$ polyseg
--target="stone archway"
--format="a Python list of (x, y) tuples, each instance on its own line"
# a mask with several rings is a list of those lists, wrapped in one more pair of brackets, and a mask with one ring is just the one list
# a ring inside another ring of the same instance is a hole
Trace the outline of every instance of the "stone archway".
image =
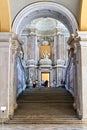
[[(61, 5), (53, 2), (38, 2), (30, 5), (29, 5), (26, 7), (20, 12), (19, 13), (14, 20), (12, 26), (12, 31), (17, 34), (20, 35), (21, 35), (26, 25), (30, 24), (32, 20), (33, 21), (34, 19), (43, 18), (48, 18), (46, 17), (52, 18), (58, 20), (64, 24), (67, 28), (70, 34), (77, 32), (75, 31), (78, 30), (78, 26), (75, 18), (73, 15), (68, 9)], [(49, 82), (52, 82), (52, 77), (51, 79), (50, 77), (51, 81)], [(58, 69), (57, 70), (58, 72)], [(57, 78), (58, 80), (58, 77)], [(58, 81), (57, 82), (58, 84)]]
[(70, 34), (75, 33), (76, 30), (78, 30), (78, 26), (75, 18), (73, 15), (68, 9), (61, 5), (53, 2), (40, 2), (36, 3), (29, 5), (26, 7), (20, 12), (19, 13), (14, 20), (12, 26), (12, 31), (16, 33), (17, 34), (21, 34), (22, 31), (25, 25), (26, 24), (30, 23), (32, 20), (37, 18), (44, 17), (50, 17), (58, 20), (62, 22), (68, 29), (70, 33)]
[[(30, 23), (32, 20), (42, 17), (50, 17), (58, 20), (62, 22), (68, 29), (70, 33), (71, 34), (76, 32), (77, 29), (78, 31), (78, 26), (75, 18), (71, 12), (67, 9), (61, 5), (51, 2), (37, 2), (39, 3), (35, 3), (28, 6), (23, 9), (16, 17), (13, 22), (12, 27), (12, 31), (19, 35), (20, 35), (24, 28), (26, 24)], [(78, 114), (82, 116), (82, 113), (78, 113)]]

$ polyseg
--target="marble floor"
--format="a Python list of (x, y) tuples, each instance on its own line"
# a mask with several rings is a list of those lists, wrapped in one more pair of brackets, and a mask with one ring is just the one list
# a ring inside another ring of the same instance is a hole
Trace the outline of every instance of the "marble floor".
[(32, 125), (0, 125), (0, 130), (87, 130), (87, 126), (83, 126), (79, 125), (81, 126), (77, 125), (79, 126), (71, 125), (48, 125), (44, 124), (46, 125), (42, 124), (43, 125), (39, 124), (41, 125), (35, 124), (37, 125), (34, 124)]

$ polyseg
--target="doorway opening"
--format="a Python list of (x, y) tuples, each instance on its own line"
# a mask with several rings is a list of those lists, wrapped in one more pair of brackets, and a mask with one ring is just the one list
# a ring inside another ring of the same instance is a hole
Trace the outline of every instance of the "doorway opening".
[(48, 72), (42, 72), (41, 75), (41, 81), (45, 83), (47, 82), (45, 81), (49, 82), (47, 84), (47, 87), (50, 87), (50, 81), (49, 83), (50, 79), (50, 73)]

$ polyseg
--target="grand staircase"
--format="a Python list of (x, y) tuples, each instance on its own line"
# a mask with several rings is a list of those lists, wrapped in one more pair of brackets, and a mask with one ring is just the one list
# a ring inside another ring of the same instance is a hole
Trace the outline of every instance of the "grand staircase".
[(68, 92), (63, 88), (35, 88), (31, 89), (26, 89), (26, 90), (22, 95), (21, 94), (17, 100), (18, 104), (18, 109), (15, 111), (14, 118), (7, 123), (9, 124), (80, 124), (81, 122), (82, 121), (78, 119), (76, 113), (73, 108), (73, 98), (69, 92)]

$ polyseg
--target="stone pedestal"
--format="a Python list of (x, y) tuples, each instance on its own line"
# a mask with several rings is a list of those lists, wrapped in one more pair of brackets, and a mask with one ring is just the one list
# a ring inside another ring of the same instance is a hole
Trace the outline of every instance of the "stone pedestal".
[(64, 35), (62, 34), (58, 34), (58, 39), (57, 52), (57, 58), (60, 59), (65, 59), (65, 48)]
[(0, 108), (3, 106), (7, 107), (6, 108), (6, 112), (5, 110), (4, 115), (3, 114), (0, 110), (1, 115), (0, 113), (0, 118), (3, 118), (3, 115), (4, 117), (5, 118), (8, 118), (9, 104), (9, 95), (8, 91), (9, 87), (8, 82), (8, 73), (9, 69), (8, 71), (9, 59), (9, 41), (8, 37), (10, 37), (5, 34), (0, 33)]
[(74, 107), (77, 111), (77, 112), (79, 119), (83, 119), (87, 118), (87, 32), (76, 32), (76, 34), (71, 36), (71, 37), (68, 42), (68, 43), (70, 46), (70, 48), (73, 48), (75, 54), (74, 61), (75, 62), (74, 64), (75, 66), (74, 65), (75, 70), (74, 75), (75, 73), (74, 84), (74, 97), (75, 101), (74, 103)]
[[(17, 106), (16, 99), (16, 93), (17, 95), (16, 91), (17, 89), (16, 78), (16, 68), (15, 68), (16, 66), (17, 54), (20, 50), (21, 49), (19, 44), (20, 40), (18, 39), (17, 35), (16, 35), (12, 33), (0, 33), (0, 91), (1, 89), (0, 94), (0, 109), (2, 106), (6, 106), (6, 111), (4, 112), (4, 118), (12, 118), (13, 114), (14, 114), (14, 110)], [(3, 118), (3, 117), (1, 117), (2, 113), (1, 115), (0, 113), (0, 118)]]
[(81, 106), (82, 112), (82, 116), (83, 120), (85, 118), (87, 118), (87, 32), (78, 32), (78, 34), (80, 37), (81, 38), (79, 43), (80, 45), (80, 51), (79, 58), (80, 56), (80, 61), (77, 62), (80, 62), (81, 66), (80, 68), (81, 70), (79, 71), (79, 75), (78, 78), (81, 74), (81, 78), (80, 79), (82, 80), (79, 80), (80, 90), (81, 88), (80, 97), (81, 102), (82, 108)]
[(29, 55), (28, 59), (35, 59), (35, 48), (36, 36), (32, 34), (32, 36), (31, 34), (28, 38), (28, 42), (30, 42), (28, 44), (29, 48), (28, 46), (29, 51), (28, 54), (29, 52), (28, 56)]

